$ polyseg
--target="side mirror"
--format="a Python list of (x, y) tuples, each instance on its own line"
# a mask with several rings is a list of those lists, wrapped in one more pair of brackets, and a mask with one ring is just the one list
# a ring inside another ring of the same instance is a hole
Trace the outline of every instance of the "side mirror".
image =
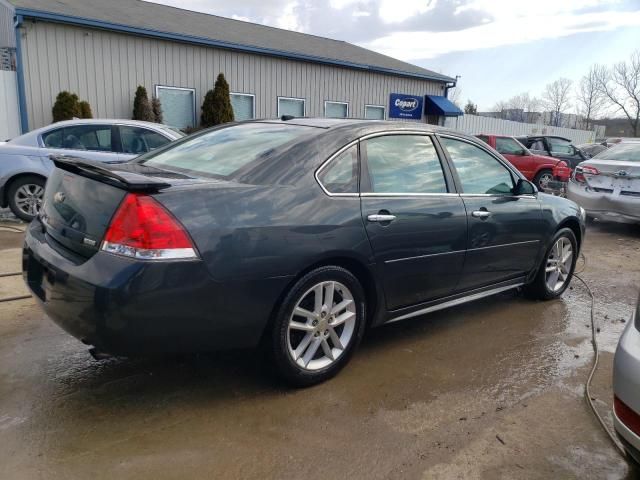
[(514, 189), (514, 195), (533, 195), (537, 192), (536, 188), (533, 183), (532, 183), (527, 180), (522, 179), (518, 179), (518, 180)]

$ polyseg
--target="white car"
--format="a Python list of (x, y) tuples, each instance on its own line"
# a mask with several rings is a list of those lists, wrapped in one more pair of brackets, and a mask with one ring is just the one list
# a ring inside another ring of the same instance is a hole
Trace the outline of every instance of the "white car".
[(184, 136), (181, 131), (161, 124), (131, 120), (95, 119), (80, 119), (58, 122), (43, 128), (37, 129), (5, 142), (0, 142), (0, 207), (9, 207), (16, 216), (29, 222), (38, 213), (41, 205), (46, 179), (53, 168), (49, 155), (60, 154), (111, 163), (117, 163), (126, 161)]

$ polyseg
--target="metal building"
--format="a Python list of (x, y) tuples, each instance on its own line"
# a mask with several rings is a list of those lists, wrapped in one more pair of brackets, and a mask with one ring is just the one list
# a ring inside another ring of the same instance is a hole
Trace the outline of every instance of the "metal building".
[[(94, 115), (103, 118), (131, 118), (135, 87), (142, 85), (161, 100), (165, 123), (182, 128), (197, 125), (204, 94), (211, 88), (221, 71), (229, 82), (236, 119), (265, 118), (284, 115), (371, 118), (401, 118), (417, 121), (441, 122), (440, 116), (462, 114), (445, 98), (448, 89), (456, 83), (454, 79), (345, 42), (134, 0), (9, 0), (15, 7), (13, 24), (16, 30), (17, 69), (21, 122), (23, 132), (52, 122), (51, 109), (58, 93), (67, 90), (90, 102)], [(433, 102), (426, 95), (438, 98)]]

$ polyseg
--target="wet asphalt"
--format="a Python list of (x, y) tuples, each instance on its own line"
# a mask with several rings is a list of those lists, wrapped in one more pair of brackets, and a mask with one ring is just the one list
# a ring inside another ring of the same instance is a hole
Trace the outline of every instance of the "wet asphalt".
[[(32, 479), (315, 478), (390, 479), (637, 478), (637, 471), (619, 456), (590, 413), (583, 398), (583, 385), (592, 362), (588, 294), (576, 281), (560, 301), (532, 302), (513, 292), (370, 331), (350, 364), (333, 380), (310, 389), (291, 390), (278, 383), (260, 355), (252, 351), (161, 358), (92, 360), (86, 347), (50, 322), (30, 299), (0, 304), (0, 479)], [(590, 225), (583, 252), (588, 260), (582, 275), (594, 290), (602, 356), (592, 391), (598, 409), (611, 425), (611, 370), (616, 341), (629, 318), (640, 286), (640, 228), (611, 224)], [(19, 270), (22, 235), (0, 230), (0, 273)], [(0, 278), (0, 298), (26, 293), (20, 277)]]

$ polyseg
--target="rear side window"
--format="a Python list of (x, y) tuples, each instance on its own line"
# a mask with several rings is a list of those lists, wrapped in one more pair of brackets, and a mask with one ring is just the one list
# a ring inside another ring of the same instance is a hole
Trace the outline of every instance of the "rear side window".
[(514, 187), (512, 176), (508, 168), (491, 155), (475, 145), (462, 141), (449, 138), (442, 138), (441, 142), (448, 152), (454, 165), (463, 188), (463, 193), (470, 194), (511, 195)]
[(46, 147), (76, 150), (86, 150), (108, 152), (112, 152), (111, 135), (111, 125), (77, 125), (54, 130), (43, 134), (42, 139)]
[(265, 160), (277, 149), (315, 130), (314, 128), (305, 126), (262, 123), (245, 123), (190, 136), (178, 141), (167, 148), (147, 154), (140, 158), (141, 163), (163, 169), (173, 170), (197, 176), (229, 177), (239, 170), (253, 162)]
[(320, 182), (329, 193), (358, 193), (358, 151), (357, 144), (348, 148), (337, 156), (326, 166), (318, 173), (318, 179)]
[(416, 135), (390, 135), (368, 139), (362, 143), (366, 152), (368, 174), (372, 193), (398, 193), (409, 194), (432, 193), (447, 193), (447, 188), (441, 164), (434, 146), (429, 136)]

